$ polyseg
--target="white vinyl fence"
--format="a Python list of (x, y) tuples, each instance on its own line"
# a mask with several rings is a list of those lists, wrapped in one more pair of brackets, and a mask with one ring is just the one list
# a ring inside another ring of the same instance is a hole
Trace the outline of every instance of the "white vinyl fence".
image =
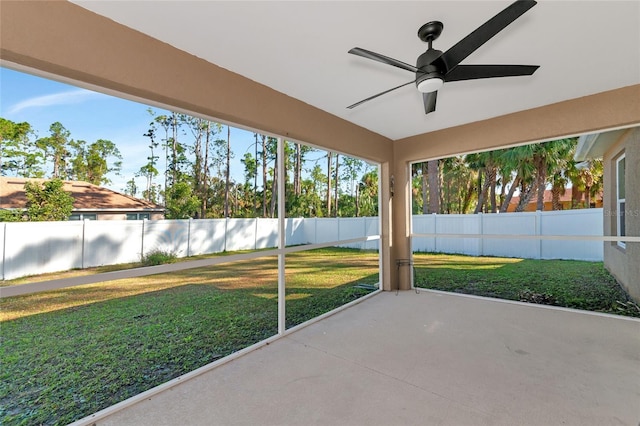
[[(0, 250), (2, 279), (7, 280), (37, 274), (98, 266), (141, 261), (141, 257), (155, 251), (169, 252), (181, 257), (230, 251), (275, 248), (278, 243), (278, 219), (251, 218), (246, 219), (167, 220), (153, 221), (85, 221), (0, 223)], [(337, 218), (317, 219), (290, 218), (286, 220), (286, 245), (312, 244), (354, 239), (378, 234), (378, 218)], [(377, 240), (344, 245), (356, 248), (377, 249)]]
[[(531, 237), (572, 236), (603, 236), (603, 208), (593, 209), (495, 214), (457, 215), (413, 215), (413, 234), (459, 234), (482, 235), (486, 238), (412, 237), (412, 248), (414, 252), (431, 252), (456, 253), (477, 256), (498, 256), (537, 259), (568, 259), (594, 261), (603, 261), (604, 241), (590, 240), (537, 239)], [(520, 239), (513, 238), (514, 234), (528, 237)], [(510, 237), (502, 239), (501, 234)]]
[[(277, 248), (277, 219), (250, 219), (167, 220), (155, 221), (93, 221), (0, 223), (0, 250), (2, 279), (12, 279), (24, 276), (72, 269), (141, 261), (141, 257), (155, 251), (171, 252), (181, 257), (227, 251)], [(532, 235), (603, 235), (602, 209), (570, 210), (572, 211), (470, 215), (417, 215), (413, 217), (414, 234), (475, 234), (476, 238), (413, 237), (413, 251), (423, 251), (533, 258), (548, 258), (598, 260), (603, 259), (603, 245), (601, 241), (524, 240), (485, 238), (478, 238), (477, 234)], [(291, 245), (328, 243), (378, 235), (378, 218), (290, 218), (286, 220), (286, 245)], [(378, 249), (378, 240), (341, 245), (363, 249)]]

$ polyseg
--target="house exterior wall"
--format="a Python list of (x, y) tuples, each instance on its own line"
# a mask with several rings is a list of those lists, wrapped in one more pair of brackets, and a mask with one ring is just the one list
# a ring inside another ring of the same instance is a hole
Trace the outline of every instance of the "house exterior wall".
[[(626, 179), (628, 191), (627, 202), (627, 208), (630, 213), (627, 217), (626, 229), (629, 236), (640, 236), (640, 132), (640, 128), (636, 128), (627, 141), (626, 153), (627, 157)], [(629, 281), (626, 283), (626, 287), (631, 296), (638, 302), (640, 302), (640, 242), (629, 242), (626, 244)]]
[(85, 214), (96, 214), (98, 220), (107, 220), (105, 221), (114, 220), (127, 220), (127, 214), (149, 214), (149, 220), (161, 220), (165, 219), (164, 214), (156, 212), (135, 211), (125, 212), (82, 212)]
[[(526, 212), (533, 212), (537, 210), (537, 202), (534, 201), (527, 204), (524, 210)], [(572, 209), (571, 201), (560, 201), (561, 210), (567, 210)], [(553, 203), (550, 201), (545, 201), (543, 209), (545, 211), (553, 211)], [(518, 204), (513, 202), (508, 205), (507, 212), (515, 212)], [(602, 207), (602, 205), (597, 200), (595, 208)]]
[[(625, 158), (625, 184), (626, 188), (625, 227), (627, 236), (640, 236), (640, 230), (640, 180), (640, 126), (623, 133), (621, 137), (605, 154), (604, 159), (604, 235), (617, 235), (617, 224), (618, 212), (616, 198), (617, 191), (616, 184), (616, 161), (624, 152)], [(627, 242), (624, 248), (619, 246), (617, 242), (604, 242), (604, 260), (605, 266), (636, 302), (640, 302), (640, 242)]]
[[(640, 194), (636, 188), (640, 188), (640, 128), (636, 127), (623, 134), (619, 140), (606, 152), (603, 159), (605, 168), (604, 173), (604, 231), (604, 235), (617, 235), (618, 221), (619, 212), (617, 207), (616, 196), (617, 192), (616, 183), (616, 161), (624, 153), (626, 162), (625, 173), (626, 198), (625, 217), (626, 235), (631, 236), (640, 236)], [(604, 262), (607, 269), (619, 282), (636, 302), (640, 302), (640, 243), (626, 242), (625, 247), (621, 247), (615, 242), (604, 242)]]

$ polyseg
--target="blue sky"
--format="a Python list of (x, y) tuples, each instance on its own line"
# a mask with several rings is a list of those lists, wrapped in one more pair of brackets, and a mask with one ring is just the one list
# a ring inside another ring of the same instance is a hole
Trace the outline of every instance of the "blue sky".
[[(112, 183), (109, 187), (122, 192), (127, 181), (133, 177), (137, 170), (146, 163), (149, 155), (149, 139), (142, 135), (148, 131), (152, 117), (148, 112), (149, 106), (80, 88), (5, 68), (0, 68), (0, 116), (11, 121), (30, 123), (38, 137), (49, 136), (49, 126), (58, 120), (70, 132), (72, 139), (85, 141), (91, 143), (98, 139), (106, 139), (116, 143), (123, 157), (122, 176), (109, 175)], [(254, 142), (254, 133), (231, 127), (232, 150), (235, 154), (232, 166), (232, 178), (238, 181), (243, 181), (243, 167), (240, 161), (245, 152)], [(138, 188), (144, 188), (144, 178), (137, 178)], [(164, 110), (153, 108), (159, 114), (165, 114)], [(220, 137), (226, 138), (226, 127)], [(160, 175), (156, 182), (162, 181)]]

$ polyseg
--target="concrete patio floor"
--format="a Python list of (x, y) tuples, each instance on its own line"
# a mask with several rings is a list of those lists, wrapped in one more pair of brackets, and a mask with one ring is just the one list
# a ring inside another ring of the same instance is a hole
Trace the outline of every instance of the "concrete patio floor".
[(637, 426), (640, 421), (640, 320), (428, 291), (399, 293), (385, 292), (236, 359), (98, 421), (98, 425), (625, 425)]

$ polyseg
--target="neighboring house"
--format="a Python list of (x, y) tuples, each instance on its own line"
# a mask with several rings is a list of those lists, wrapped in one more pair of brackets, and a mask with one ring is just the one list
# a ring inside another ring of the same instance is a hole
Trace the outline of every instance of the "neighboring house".
[[(568, 210), (574, 208), (587, 208), (583, 192), (578, 193), (575, 197), (571, 188), (568, 188), (563, 195), (560, 196), (561, 210)], [(553, 210), (552, 201), (552, 190), (545, 190), (544, 197), (544, 211), (549, 211)], [(513, 196), (507, 209), (507, 212), (514, 212), (520, 200), (520, 196)], [(529, 212), (537, 211), (537, 197), (534, 196), (530, 202), (526, 206), (524, 211)], [(597, 208), (602, 207), (602, 194), (599, 195), (591, 200), (591, 208)]]
[[(81, 220), (85, 219), (96, 220), (135, 220), (144, 219), (155, 220), (164, 219), (164, 207), (143, 200), (82, 181), (64, 181), (63, 189), (74, 198), (73, 210), (69, 220)], [(24, 188), (26, 182), (42, 182), (46, 179), (37, 179), (6, 177), (0, 177), (0, 209), (21, 209), (26, 207), (26, 198)]]
[[(580, 136), (574, 159), (579, 162), (589, 159), (602, 158), (604, 166), (604, 236), (640, 236), (640, 167), (640, 126), (635, 128), (610, 131), (598, 134)], [(635, 301), (640, 302), (640, 242), (604, 242), (604, 265), (624, 287)]]

